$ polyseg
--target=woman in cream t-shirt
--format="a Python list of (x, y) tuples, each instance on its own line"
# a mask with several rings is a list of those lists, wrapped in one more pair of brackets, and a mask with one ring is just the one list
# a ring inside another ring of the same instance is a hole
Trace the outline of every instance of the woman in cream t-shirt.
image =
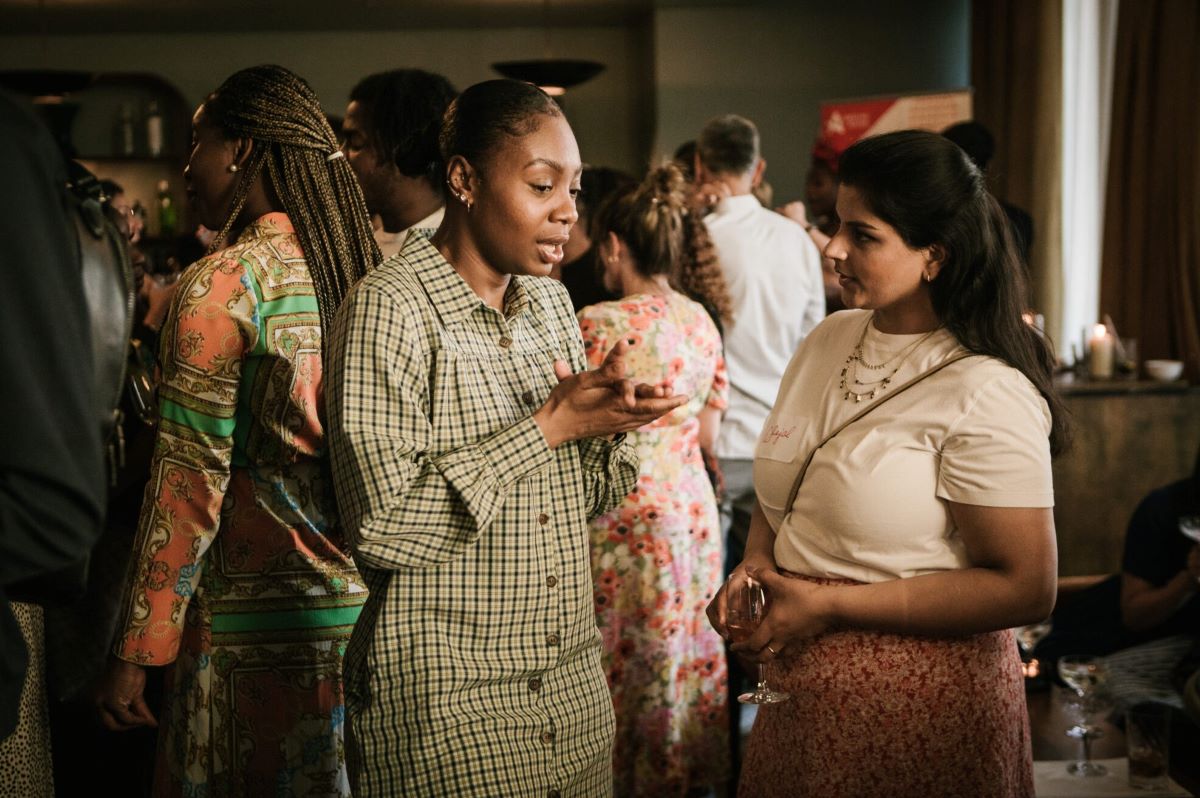
[[(1051, 384), (1053, 357), (1045, 341), (1021, 319), (1024, 280), (1003, 212), (983, 187), (982, 176), (956, 145), (933, 133), (904, 131), (863, 140), (843, 154), (838, 204), (841, 227), (824, 252), (835, 262), (848, 311), (834, 314), (812, 332), (794, 355), (758, 444), (753, 472), (758, 499), (745, 558), (734, 573), (758, 576), (771, 594), (768, 615), (755, 634), (732, 649), (751, 660), (769, 663), (771, 687), (790, 693), (791, 701), (761, 707), (741, 769), (740, 795), (1033, 796), (1032, 765), (1023, 684), (1010, 628), (1047, 617), (1054, 601), (1056, 564), (1050, 458), (1067, 436), (1062, 410)], [(726, 634), (724, 590), (708, 609), (715, 628)], [(789, 507), (794, 484), (807, 461), (800, 487)], [(867, 415), (840, 427), (868, 407)]]

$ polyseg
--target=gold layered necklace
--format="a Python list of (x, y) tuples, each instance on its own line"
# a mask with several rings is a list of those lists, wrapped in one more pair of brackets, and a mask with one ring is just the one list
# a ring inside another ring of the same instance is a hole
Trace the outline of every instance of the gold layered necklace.
[[(845, 401), (858, 403), (864, 400), (872, 400), (880, 393), (889, 387), (893, 378), (913, 351), (941, 328), (936, 327), (883, 362), (876, 364), (868, 362), (863, 355), (863, 346), (873, 316), (868, 319), (855, 346), (842, 369), (839, 387)], [(881, 376), (864, 374), (860, 372), (886, 372)]]

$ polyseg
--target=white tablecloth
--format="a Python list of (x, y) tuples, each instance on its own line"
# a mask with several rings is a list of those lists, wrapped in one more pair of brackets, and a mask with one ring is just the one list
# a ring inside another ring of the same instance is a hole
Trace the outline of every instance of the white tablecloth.
[(1145, 790), (1132, 788), (1128, 784), (1128, 760), (1123, 758), (1092, 760), (1105, 766), (1109, 772), (1103, 777), (1081, 777), (1068, 774), (1066, 770), (1069, 761), (1034, 761), (1034, 772), (1037, 798), (1160, 798), (1168, 796), (1189, 796), (1188, 792), (1171, 780), (1166, 790)]

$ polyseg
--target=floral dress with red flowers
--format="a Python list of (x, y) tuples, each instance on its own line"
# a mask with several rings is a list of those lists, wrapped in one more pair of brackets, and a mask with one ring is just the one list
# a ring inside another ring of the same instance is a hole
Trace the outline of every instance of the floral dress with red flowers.
[(670, 378), (676, 393), (688, 395), (689, 403), (628, 435), (641, 461), (637, 486), (618, 507), (592, 521), (590, 532), (597, 619), (604, 643), (604, 664), (615, 707), (614, 779), (616, 796), (683, 796), (693, 789), (718, 785), (730, 777), (724, 643), (706, 621), (705, 608), (721, 585), (723, 552), (716, 501), (700, 455), (698, 414), (706, 407), (725, 409), (728, 389), (720, 336), (711, 318), (699, 304), (674, 292), (664, 295), (639, 294), (585, 308), (578, 314), (589, 366), (598, 367), (610, 349), (623, 337), (632, 345), (626, 360), (632, 380), (654, 383)]

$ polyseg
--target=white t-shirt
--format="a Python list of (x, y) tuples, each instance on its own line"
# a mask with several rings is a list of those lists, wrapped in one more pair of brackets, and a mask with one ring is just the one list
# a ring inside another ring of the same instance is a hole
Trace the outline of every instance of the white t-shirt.
[(730, 387), (729, 406), (722, 421), (716, 453), (721, 458), (750, 459), (764, 422), (779, 389), (780, 380), (799, 343), (825, 316), (825, 298), (819, 252), (803, 228), (793, 221), (762, 207), (752, 195), (742, 195), (724, 198), (705, 219), (729, 291), (734, 319), (725, 331), (724, 344)]
[(839, 385), (843, 368), (866, 327), (863, 356), (869, 364), (881, 365), (913, 343), (917, 346), (883, 370), (858, 370), (859, 379), (874, 380), (901, 363), (888, 391), (963, 349), (944, 328), (922, 341), (922, 335), (886, 335), (868, 325), (871, 311), (851, 310), (832, 314), (805, 339), (785, 373), (777, 401), (765, 425), (755, 453), (754, 481), (759, 501), (776, 536), (775, 557), (780, 568), (804, 574), (876, 582), (965, 567), (969, 564), (945, 501), (992, 507), (1052, 507), (1053, 493), (1048, 436), (1052, 419), (1047, 404), (1024, 374), (996, 359), (976, 355), (948, 366), (847, 427), (814, 455), (790, 514), (783, 506), (807, 454), (832, 430), (866, 406), (868, 399), (846, 401)]

